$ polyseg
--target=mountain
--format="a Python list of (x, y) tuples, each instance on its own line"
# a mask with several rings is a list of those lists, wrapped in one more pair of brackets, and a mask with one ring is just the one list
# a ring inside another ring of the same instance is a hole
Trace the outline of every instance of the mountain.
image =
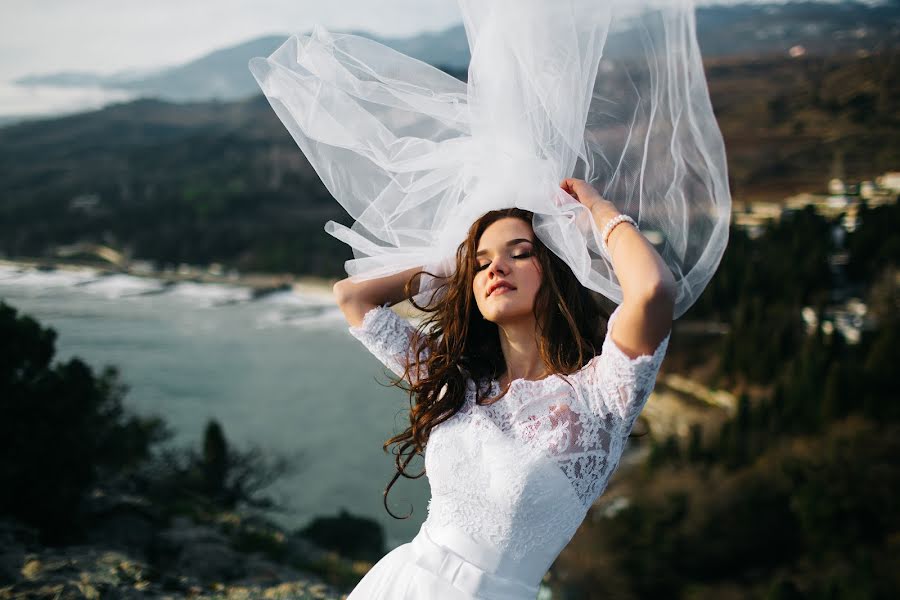
[(801, 46), (809, 54), (834, 56), (850, 54), (879, 52), (898, 47), (898, 29), (900, 25), (900, 3), (894, 1), (876, 5), (853, 2), (787, 2), (780, 4), (739, 4), (727, 6), (710, 6), (697, 9), (697, 32), (701, 50), (705, 57), (786, 55), (792, 47)]
[[(896, 2), (876, 6), (850, 2), (830, 3), (810, 2), (783, 4), (745, 4), (699, 7), (696, 12), (698, 37), (702, 52), (706, 58), (757, 55), (786, 55), (792, 47), (801, 46), (807, 54), (833, 55), (881, 51), (898, 45), (896, 32), (900, 26), (900, 6)], [(246, 66), (250, 58), (269, 55), (289, 37), (285, 34), (261, 37), (211, 53), (196, 60), (149, 74), (124, 72), (109, 76), (86, 73), (61, 73), (26, 76), (15, 82), (22, 85), (81, 86), (95, 85), (173, 101), (235, 100), (259, 93), (258, 86)], [(446, 70), (467, 70), (470, 55), (464, 27), (460, 24), (441, 31), (397, 38), (380, 37), (363, 31), (348, 32), (375, 40), (403, 53)], [(631, 47), (639, 51), (638, 42), (626, 43), (631, 34), (627, 31), (613, 33), (617, 47)]]
[[(287, 39), (288, 35), (272, 35), (254, 39), (238, 45), (215, 51), (198, 59), (179, 66), (159, 70), (151, 75), (131, 75), (126, 72), (105, 76), (79, 72), (29, 76), (15, 80), (18, 85), (47, 85), (67, 87), (97, 86), (134, 92), (139, 95), (159, 98), (171, 101), (236, 100), (260, 93), (258, 85), (251, 75), (247, 66), (250, 58), (269, 55)], [(463, 25), (458, 25), (440, 32), (422, 34), (404, 38), (384, 38), (360, 31), (347, 32), (377, 41), (414, 58), (448, 69), (465, 69), (469, 60), (469, 52)]]

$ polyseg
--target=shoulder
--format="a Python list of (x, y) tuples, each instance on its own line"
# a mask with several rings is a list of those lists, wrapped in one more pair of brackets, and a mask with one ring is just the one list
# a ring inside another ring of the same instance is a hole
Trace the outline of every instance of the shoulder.
[(570, 380), (587, 403), (592, 413), (602, 416), (611, 413), (629, 421), (641, 410), (655, 384), (657, 376), (667, 349), (670, 336), (668, 332), (654, 347), (637, 352), (628, 352), (622, 348), (612, 334), (620, 324), (618, 318), (621, 314), (622, 304), (612, 312), (602, 345), (600, 354), (593, 357), (580, 369), (569, 377)]

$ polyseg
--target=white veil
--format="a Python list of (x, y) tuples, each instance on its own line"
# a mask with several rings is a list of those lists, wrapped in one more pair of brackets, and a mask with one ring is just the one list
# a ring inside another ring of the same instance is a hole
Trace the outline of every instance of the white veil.
[(317, 25), (310, 33), (294, 35), (268, 57), (251, 59), (250, 69), (277, 114), (333, 196), (355, 220), (351, 229), (330, 220), (324, 230), (352, 247), (355, 258), (344, 263), (349, 276), (357, 280), (383, 276), (421, 265), (453, 267), (456, 250), (473, 221), (489, 210), (516, 206), (534, 212), (534, 233), (570, 266), (581, 283), (620, 304), (623, 293), (610, 263), (600, 249), (600, 233), (587, 209), (559, 187), (565, 177), (585, 179), (622, 212), (634, 218), (674, 275), (677, 285), (675, 319), (692, 306), (715, 272), (727, 243), (731, 204), (723, 142), (711, 106), (696, 38), (693, 3), (679, 0), (459, 0), (471, 54), (467, 83), (374, 41), (359, 36), (330, 32)]

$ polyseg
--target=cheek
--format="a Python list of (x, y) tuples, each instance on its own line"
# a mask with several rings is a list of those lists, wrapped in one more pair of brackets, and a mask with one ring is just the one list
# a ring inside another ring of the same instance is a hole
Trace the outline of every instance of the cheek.
[(480, 306), (484, 300), (484, 295), (486, 291), (486, 286), (484, 282), (480, 281), (480, 278), (476, 278), (473, 284), (472, 288), (476, 303)]
[(542, 279), (542, 272), (539, 264), (536, 261), (533, 266), (533, 269), (530, 277), (532, 284), (533, 289), (536, 290), (538, 289), (541, 283)]
[(473, 281), (472, 286), (473, 293), (477, 296), (479, 293), (484, 291), (484, 287), (480, 276), (476, 275)]

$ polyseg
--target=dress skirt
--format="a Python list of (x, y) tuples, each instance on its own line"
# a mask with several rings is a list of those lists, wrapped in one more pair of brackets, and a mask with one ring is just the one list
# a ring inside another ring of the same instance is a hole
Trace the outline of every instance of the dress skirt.
[(392, 550), (376, 563), (351, 592), (346, 600), (535, 600), (540, 587), (527, 582), (534, 579), (535, 573), (530, 573), (531, 577), (523, 577), (523, 573), (499, 560), (494, 550), (475, 544), (463, 533), (450, 529), (443, 529), (438, 532), (430, 532), (426, 521), (412, 540)]

